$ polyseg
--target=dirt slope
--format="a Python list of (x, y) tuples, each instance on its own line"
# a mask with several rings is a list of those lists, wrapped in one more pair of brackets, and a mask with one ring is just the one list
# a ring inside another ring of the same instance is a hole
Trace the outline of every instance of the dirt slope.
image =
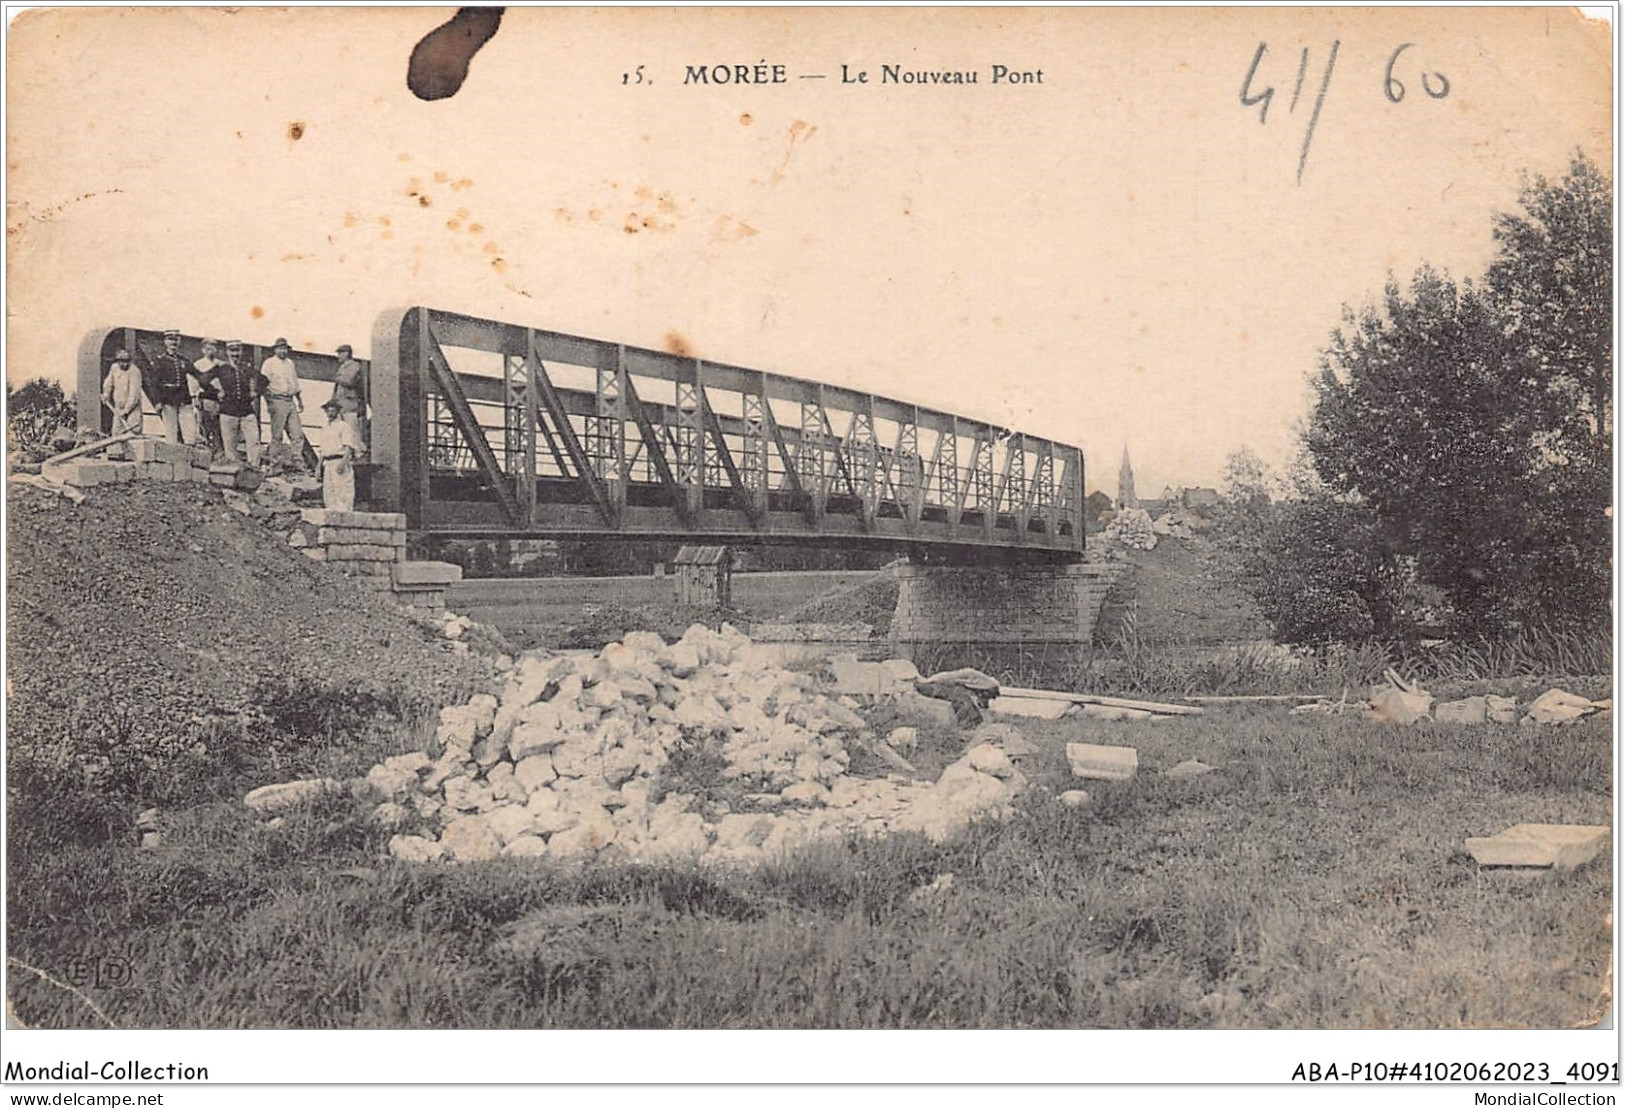
[(210, 721), (240, 713), (275, 686), (314, 700), (333, 690), (360, 689), (389, 704), (449, 698), (476, 678), (484, 662), (450, 653), (445, 642), (388, 600), (362, 592), (336, 572), (286, 546), (279, 534), (229, 508), (218, 490), (192, 485), (138, 484), (90, 489), (79, 506), (38, 489), (11, 486), (7, 498), (7, 752), (112, 740), (155, 748), (175, 749)]

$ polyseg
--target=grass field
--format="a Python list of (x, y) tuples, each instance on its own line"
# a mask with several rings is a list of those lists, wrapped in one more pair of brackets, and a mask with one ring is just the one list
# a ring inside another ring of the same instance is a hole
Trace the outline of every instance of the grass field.
[[(834, 843), (749, 873), (635, 865), (571, 869), (527, 860), (417, 868), (389, 861), (361, 806), (338, 798), (270, 831), (237, 803), (211, 804), (168, 814), (164, 849), (36, 844), (9, 852), (11, 1004), (25, 1025), (152, 1027), (986, 1028), (991, 1027), (1564, 1027), (1596, 1021), (1608, 1009), (1612, 855), (1570, 872), (1482, 871), (1462, 850), (1463, 840), (1522, 822), (1609, 823), (1611, 808), (1611, 716), (1560, 729), (1425, 724), (1402, 731), (1350, 717), (1290, 716), (1280, 709), (1237, 708), (1146, 724), (1063, 721), (1024, 728), (1040, 750), (1023, 765), (1034, 786), (1015, 817), (939, 846), (913, 836)], [(1087, 783), (1094, 802), (1075, 810), (1053, 798), (1068, 781), (1066, 740), (1135, 745), (1142, 770), (1128, 783)], [(925, 731), (918, 760), (925, 771), (959, 753), (963, 733)], [(1160, 772), (1189, 757), (1220, 768), (1205, 777), (1172, 780)]]

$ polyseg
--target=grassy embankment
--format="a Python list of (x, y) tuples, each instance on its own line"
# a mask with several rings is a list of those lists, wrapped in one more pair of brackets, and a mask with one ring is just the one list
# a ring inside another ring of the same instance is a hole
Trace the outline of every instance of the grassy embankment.
[[(10, 852), (11, 1003), (23, 1023), (52, 1026), (193, 1027), (1563, 1027), (1596, 1020), (1607, 1010), (1611, 855), (1573, 872), (1521, 874), (1481, 870), (1462, 851), (1463, 840), (1521, 822), (1609, 822), (1612, 718), (1592, 718), (1566, 729), (1422, 725), (1402, 731), (1352, 717), (1290, 716), (1280, 709), (1236, 708), (1145, 725), (1068, 721), (1025, 728), (1041, 750), (1025, 767), (1036, 787), (1015, 818), (939, 847), (912, 836), (830, 845), (752, 873), (637, 866), (571, 869), (530, 861), (416, 868), (382, 859), (384, 834), (366, 825), (365, 808), (337, 799), (270, 831), (237, 803), (208, 803), (169, 815), (163, 850), (16, 841)], [(1141, 774), (1129, 783), (1089, 785), (1094, 804), (1074, 810), (1051, 798), (1067, 781), (1064, 741), (1127, 743), (1140, 749)], [(960, 750), (963, 733), (926, 731), (919, 762), (928, 773)], [(1159, 772), (1193, 756), (1221, 769), (1200, 779), (1172, 780)], [(78, 984), (79, 996), (17, 964)]]

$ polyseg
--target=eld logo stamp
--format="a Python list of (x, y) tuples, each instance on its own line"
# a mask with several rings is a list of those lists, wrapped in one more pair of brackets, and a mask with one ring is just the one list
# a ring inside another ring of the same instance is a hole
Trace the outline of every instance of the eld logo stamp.
[(67, 983), (76, 987), (125, 988), (134, 984), (134, 964), (128, 957), (117, 953), (85, 952), (70, 959), (63, 965), (63, 978)]

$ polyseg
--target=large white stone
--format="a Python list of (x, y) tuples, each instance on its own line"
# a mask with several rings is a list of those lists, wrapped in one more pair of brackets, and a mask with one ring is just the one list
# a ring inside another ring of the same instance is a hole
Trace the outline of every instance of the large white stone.
[(419, 782), (419, 776), (415, 770), (398, 767), (391, 767), (387, 762), (373, 767), (368, 772), (365, 779), (367, 785), (374, 795), (381, 800), (391, 800), (404, 797), (414, 790)]
[(490, 860), (499, 856), (502, 844), (498, 836), (483, 816), (467, 816), (451, 821), (441, 835), (440, 844), (452, 859), (461, 862)]
[(485, 810), (491, 807), (494, 799), (489, 786), (466, 777), (453, 777), (445, 783), (444, 792), (446, 805), (453, 810), (461, 812), (472, 812)]
[(555, 771), (561, 777), (594, 779), (601, 780), (603, 776), (603, 757), (597, 752), (596, 744), (580, 744), (572, 742), (561, 746), (551, 752)]
[(645, 758), (646, 751), (640, 747), (619, 746), (607, 751), (601, 758), (601, 773), (606, 783), (612, 786), (618, 786), (632, 778)]
[(989, 743), (982, 743), (969, 750), (964, 757), (973, 769), (1002, 779), (1015, 773), (1015, 768), (1003, 750)]
[(517, 782), (514, 765), (506, 762), (501, 762), (491, 767), (486, 776), (486, 781), (495, 801), (524, 801), (528, 795), (529, 789)]
[(1466, 724), (1482, 724), (1488, 719), (1488, 707), (1487, 698), (1483, 696), (1476, 696), (1438, 704), (1434, 710), (1434, 718), (1436, 722)]
[(530, 812), (535, 833), (549, 835), (574, 827), (581, 818), (579, 811), (565, 805), (558, 794), (549, 789), (541, 789), (532, 793), (525, 807)]
[(828, 802), (830, 795), (829, 790), (815, 780), (802, 780), (784, 789), (780, 794), (784, 801), (795, 804), (810, 805), (821, 805)]
[(522, 759), (514, 765), (514, 778), (525, 790), (527, 795), (548, 785), (557, 778), (550, 755), (544, 752), (531, 755)]
[(679, 813), (657, 827), (652, 821), (643, 843), (642, 856), (651, 861), (675, 862), (697, 858), (705, 853), (711, 844), (706, 834), (703, 818), (697, 812)]
[(705, 733), (729, 729), (728, 715), (714, 696), (702, 694), (687, 697), (681, 700), (675, 708), (675, 721), (679, 726), (698, 732)]
[(1552, 689), (1542, 694), (1531, 703), (1522, 722), (1528, 725), (1559, 725), (1571, 723), (1596, 710), (1589, 699), (1558, 689)]
[(557, 727), (556, 713), (552, 721), (521, 723), (513, 729), (507, 743), (507, 754), (516, 763), (531, 756), (553, 750), (565, 742), (567, 735)]
[(548, 854), (547, 842), (536, 834), (522, 834), (508, 842), (502, 850), (502, 857), (542, 857)]
[(436, 861), (444, 856), (445, 850), (441, 843), (415, 835), (395, 835), (390, 840), (388, 846), (389, 853), (395, 858), (405, 862), (420, 863)]
[(988, 704), (988, 711), (996, 717), (1017, 718), (1030, 718), (1044, 720), (1059, 720), (1075, 707), (1071, 701), (1048, 698), (1030, 698), (1005, 695), (993, 698)]
[(326, 794), (341, 791), (343, 787), (338, 781), (328, 778), (298, 780), (263, 786), (250, 791), (244, 798), (245, 805), (260, 814), (268, 816), (278, 814), (310, 803)]
[(918, 744), (918, 730), (913, 727), (899, 727), (890, 731), (885, 740), (887, 745), (901, 753), (906, 754), (913, 752)]
[(524, 805), (508, 805), (489, 812), (483, 817), (487, 826), (493, 831), (505, 846), (521, 835), (534, 832), (534, 816)]
[(387, 758), (382, 764), (392, 770), (400, 770), (418, 774), (428, 769), (432, 763), (430, 758), (421, 751), (413, 751)]
[(549, 855), (563, 859), (578, 859), (592, 856), (616, 840), (617, 829), (610, 815), (601, 809), (596, 813), (587, 813), (579, 824), (551, 835), (548, 841)]
[(1425, 693), (1409, 693), (1390, 684), (1372, 687), (1369, 707), (1365, 714), (1369, 718), (1402, 726), (1409, 725), (1427, 717), (1432, 705), (1432, 697)]
[(687, 641), (686, 635), (684, 640), (668, 648), (664, 660), (665, 666), (677, 677), (689, 677), (697, 671), (703, 663), (698, 649), (693, 642)]
[(1521, 824), (1509, 828), (1494, 837), (1466, 839), (1466, 849), (1482, 866), (1496, 866), (1573, 868), (1593, 859), (1609, 843), (1610, 827), (1598, 825), (1567, 825)]
[(773, 831), (774, 817), (765, 815), (736, 813), (725, 816), (718, 822), (715, 830), (717, 847), (722, 850), (737, 850), (741, 848), (759, 848)]
[(1114, 780), (1126, 780), (1134, 776), (1138, 766), (1138, 756), (1135, 748), (1081, 743), (1067, 743), (1066, 750), (1069, 765), (1075, 777), (1087, 779)]
[(467, 774), (473, 766), (467, 755), (467, 750), (452, 748), (446, 751), (430, 768), (421, 781), (421, 787), (428, 792), (438, 790), (448, 779)]

